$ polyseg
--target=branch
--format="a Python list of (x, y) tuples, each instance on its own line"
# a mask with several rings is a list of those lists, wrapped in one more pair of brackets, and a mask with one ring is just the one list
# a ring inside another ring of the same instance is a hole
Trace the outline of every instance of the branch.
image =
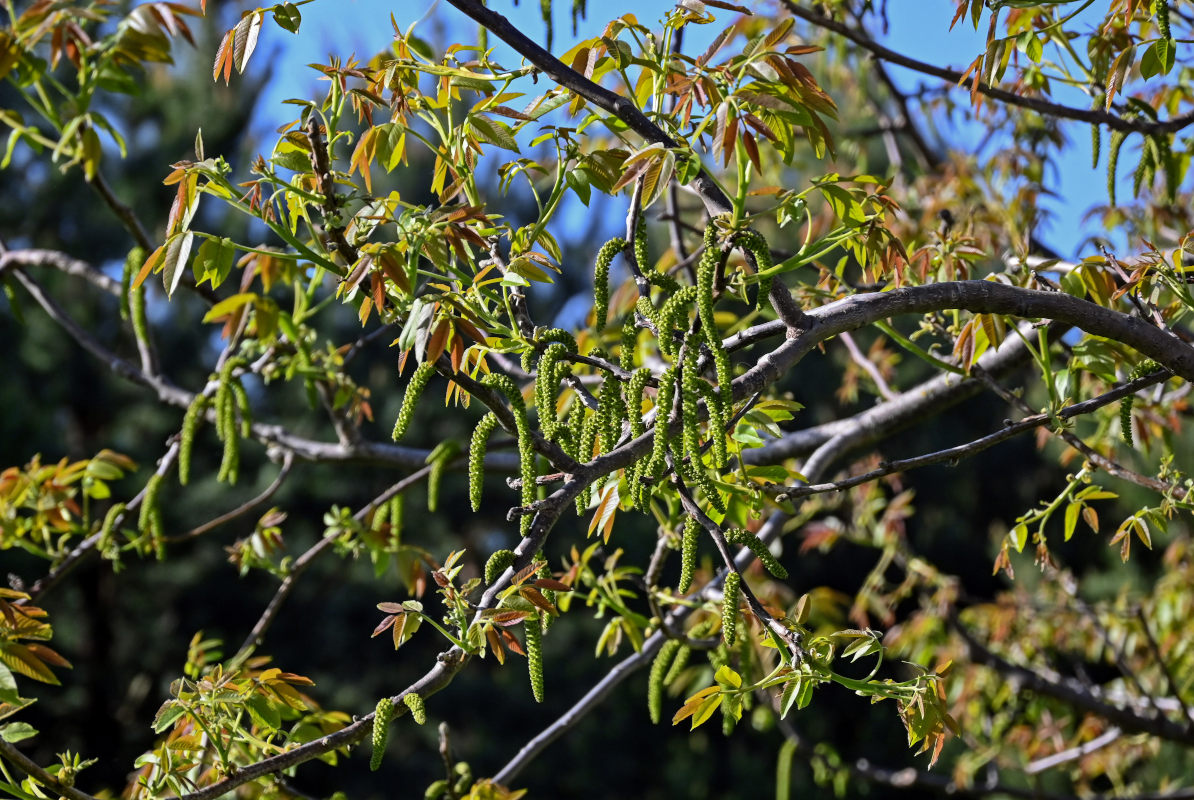
[(24, 249), (20, 250), (0, 252), (0, 274), (17, 266), (34, 267), (50, 267), (68, 275), (80, 278), (90, 283), (106, 293), (119, 298), (122, 293), (120, 282), (114, 280), (87, 262), (76, 259), (60, 251), (44, 249)]
[(1034, 775), (1060, 765), (1082, 758), (1111, 744), (1122, 737), (1122, 732), (1119, 728), (1112, 726), (1097, 737), (1082, 744), (1030, 762), (1025, 768), (1026, 775)]
[(756, 365), (734, 380), (734, 397), (741, 398), (765, 388), (776, 381), (820, 343), (846, 331), (853, 330), (897, 314), (926, 313), (948, 309), (1013, 316), (1027, 319), (1046, 318), (1068, 324), (1092, 334), (1116, 340), (1153, 359), (1188, 381), (1194, 379), (1194, 350), (1175, 335), (1152, 326), (1139, 319), (1066, 294), (1019, 288), (989, 281), (967, 280), (896, 289), (886, 292), (852, 296), (806, 312), (810, 325), (758, 360)]
[[(655, 124), (629, 99), (602, 87), (565, 65), (527, 36), (506, 18), (488, 8), (478, 0), (447, 0), (450, 4), (494, 34), (549, 77), (555, 83), (614, 115), (640, 136), (651, 143), (659, 143), (670, 149), (678, 148), (680, 144)], [(711, 177), (703, 171), (693, 182), (693, 187), (701, 196), (711, 216), (732, 211), (731, 203)]]
[(58, 793), (69, 800), (97, 800), (99, 799), (73, 787), (62, 784), (49, 773), (23, 754), (20, 750), (0, 737), (0, 754), (28, 775), (49, 789)]
[(1079, 683), (1014, 664), (986, 648), (956, 617), (951, 615), (950, 624), (962, 639), (971, 661), (993, 668), (1020, 689), (1025, 689), (1051, 697), (1073, 707), (1099, 716), (1128, 733), (1142, 733), (1186, 745), (1194, 745), (1194, 731), (1163, 717), (1145, 717), (1130, 709), (1112, 705)]
[[(1043, 99), (1020, 95), (979, 81), (976, 86), (977, 92), (992, 99), (1034, 111), (1043, 115), (1106, 126), (1112, 130), (1150, 135), (1174, 133), (1194, 123), (1194, 111), (1164, 121), (1141, 119), (1128, 119), (1106, 111), (1067, 106)], [(801, 7), (793, 0), (783, 0), (784, 7), (793, 15), (820, 28), (840, 35), (884, 61), (944, 80), (953, 85), (959, 85), (965, 78), (964, 74), (955, 70), (940, 67), (909, 57), (875, 42), (865, 34), (831, 18), (812, 8)]]

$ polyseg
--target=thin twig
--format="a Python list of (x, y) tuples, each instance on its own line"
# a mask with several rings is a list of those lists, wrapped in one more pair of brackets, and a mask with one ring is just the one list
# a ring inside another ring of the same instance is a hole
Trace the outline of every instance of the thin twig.
[[(231, 660), (235, 664), (247, 657), (263, 641), (265, 633), (273, 623), (299, 578), (317, 557), (333, 545), (336, 538), (324, 536), (293, 562), (288, 573), (276, 590), (274, 595)], [(433, 465), (427, 465), (393, 484), (354, 514), (353, 519), (359, 522), (364, 520), (380, 506), (429, 475)]]
[(267, 501), (274, 495), (288, 476), (294, 463), (294, 455), (289, 451), (284, 451), (282, 468), (270, 485), (258, 495), (229, 511), (182, 534), (167, 538), (166, 542), (174, 542), (183, 541), (198, 537), (222, 525), (235, 519)]
[[(940, 463), (955, 463), (1023, 433), (1049, 424), (1055, 419), (1068, 419), (1089, 413), (1149, 386), (1167, 379), (1169, 373), (1154, 373), (1122, 385), (1094, 398), (1065, 407), (1052, 416), (1044, 413), (1030, 416), (1008, 425), (1002, 429), (970, 442), (919, 456), (886, 462), (874, 470), (838, 481), (786, 488), (777, 496), (777, 500), (794, 500), (810, 495), (846, 489), (889, 475)], [(819, 475), (836, 456), (840, 448), (834, 444), (838, 439), (831, 439), (814, 453), (804, 467), (805, 478), (814, 481), (813, 474)]]
[(888, 384), (877, 366), (860, 351), (851, 334), (845, 332), (839, 336), (846, 348), (853, 362), (859, 367), (866, 372), (875, 384), (881, 396), (886, 400), (893, 400), (897, 395)]
[[(975, 86), (977, 92), (992, 99), (1031, 110), (1046, 116), (1106, 126), (1112, 130), (1152, 135), (1172, 133), (1182, 129), (1194, 122), (1194, 111), (1163, 121), (1142, 117), (1130, 119), (1099, 109), (1072, 107), (1031, 96), (1020, 95), (979, 81)], [(793, 15), (823, 29), (838, 34), (866, 50), (878, 58), (893, 64), (941, 79), (952, 85), (960, 84), (965, 76), (958, 71), (933, 65), (910, 57), (879, 44), (862, 32), (831, 18), (813, 8), (804, 7), (793, 0), (783, 0), (784, 7)]]

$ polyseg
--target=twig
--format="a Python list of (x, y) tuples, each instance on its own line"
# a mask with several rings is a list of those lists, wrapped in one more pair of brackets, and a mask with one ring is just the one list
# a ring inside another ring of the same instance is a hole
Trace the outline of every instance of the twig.
[[(299, 578), (319, 555), (335, 543), (334, 537), (322, 537), (317, 543), (309, 548), (294, 561), (269, 603), (232, 659), (232, 663), (239, 663), (261, 644), (268, 629), (273, 623)], [(355, 513), (352, 518), (357, 521), (363, 521), (377, 508), (430, 474), (433, 465), (427, 465), (395, 483)]]
[[(1054, 418), (1067, 419), (1089, 413), (1169, 377), (1166, 373), (1157, 373), (1131, 381), (1094, 398), (1061, 409), (1052, 417), (1048, 414), (1036, 414), (1007, 425), (1003, 429), (965, 444), (914, 457), (886, 462), (876, 469), (838, 481), (787, 488), (776, 500), (795, 500), (806, 496), (850, 488), (885, 476), (939, 463), (953, 463), (981, 452), (996, 444), (1033, 429), (1050, 424)], [(835, 437), (817, 450), (805, 465), (804, 472), (806, 479), (815, 480), (814, 475), (821, 475), (840, 450), (839, 439)]]
[(97, 800), (99, 799), (71, 786), (64, 785), (26, 756), (14, 745), (0, 738), (0, 755), (50, 790), (58, 793), (69, 800)]
[(1146, 639), (1163, 674), (1170, 692), (1176, 700), (1181, 709), (1183, 722), (1189, 731), (1194, 724), (1194, 713), (1186, 702), (1169, 665), (1153, 633), (1142, 608), (1138, 607), (1136, 611), (1137, 617), (1145, 635)]
[(895, 398), (896, 394), (887, 383), (878, 367), (861, 352), (854, 341), (852, 335), (848, 333), (843, 333), (839, 337), (847, 349), (853, 362), (859, 367), (864, 370), (876, 385), (881, 396), (888, 401)]
[(1052, 768), (1084, 757), (1118, 740), (1122, 736), (1122, 732), (1119, 728), (1112, 726), (1095, 738), (1082, 744), (1030, 762), (1024, 769), (1025, 773), (1029, 775), (1035, 775)]
[[(975, 86), (980, 94), (1005, 103), (1034, 111), (1042, 115), (1106, 126), (1111, 130), (1140, 133), (1150, 135), (1172, 133), (1182, 129), (1194, 122), (1194, 111), (1162, 122), (1143, 118), (1130, 119), (1102, 110), (1071, 107), (1035, 97), (1019, 95), (980, 81)], [(840, 35), (884, 61), (941, 79), (952, 85), (960, 84), (965, 76), (958, 71), (933, 65), (910, 57), (879, 44), (863, 33), (833, 19), (812, 8), (805, 7), (792, 0), (783, 0), (783, 5), (793, 15), (823, 29)]]
[[(720, 526), (708, 517), (696, 503), (680, 476), (674, 473), (672, 480), (685, 512), (697, 521), (709, 534), (728, 568), (739, 572), (734, 555), (730, 552), (728, 543)], [(788, 628), (766, 610), (750, 588), (744, 577), (740, 584), (740, 591), (754, 615), (781, 641), (787, 644), (792, 659), (798, 664), (805, 656), (805, 651), (798, 632)]]
[(294, 463), (294, 456), (292, 452), (286, 450), (283, 455), (283, 464), (278, 474), (268, 487), (259, 494), (235, 508), (182, 534), (167, 538), (166, 542), (178, 542), (198, 537), (224, 524), (233, 520), (265, 502), (274, 495), (288, 476)]
[(1187, 745), (1194, 745), (1194, 732), (1166, 718), (1145, 717), (1133, 710), (1112, 705), (1081, 684), (1058, 677), (1041, 668), (1032, 669), (1014, 664), (999, 656), (980, 643), (970, 631), (963, 626), (956, 616), (951, 614), (949, 621), (966, 646), (969, 657), (973, 662), (992, 668), (1019, 687), (1048, 696), (1073, 707), (1099, 716), (1128, 733), (1143, 733)]

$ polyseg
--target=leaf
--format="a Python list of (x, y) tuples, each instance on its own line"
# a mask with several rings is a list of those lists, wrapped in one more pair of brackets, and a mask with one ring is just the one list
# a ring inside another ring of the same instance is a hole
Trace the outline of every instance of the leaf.
[(742, 678), (738, 673), (727, 665), (722, 665), (715, 674), (715, 679), (719, 685), (728, 688), (737, 689), (741, 687), (742, 683)]
[(1028, 531), (1027, 525), (1023, 523), (1019, 523), (1009, 532), (1009, 536), (1016, 548), (1017, 552), (1022, 552), (1027, 541)]
[(515, 152), (520, 152), (513, 130), (507, 123), (479, 114), (475, 114), (468, 117), (470, 126), (478, 135), (481, 141)]
[(186, 706), (175, 700), (167, 700), (159, 709), (152, 724), (153, 729), (155, 733), (161, 733), (172, 726), (176, 720), (186, 714)]
[(264, 12), (259, 9), (249, 13), (243, 17), (234, 29), (233, 44), (233, 62), (239, 74), (243, 73), (257, 45), (259, 35), (264, 19)]
[(194, 236), (190, 231), (176, 234), (167, 242), (165, 255), (163, 261), (163, 284), (168, 296), (172, 296), (180, 281), (188, 260)]
[(290, 2), (284, 2), (274, 7), (273, 11), (275, 22), (282, 28), (292, 33), (298, 33), (301, 22), (301, 14), (295, 4)]
[(217, 82), (222, 76), (227, 85), (230, 80), (230, 76), (233, 63), (233, 45), (235, 29), (228, 31), (221, 39), (213, 66), (213, 81)]
[(37, 735), (38, 731), (26, 722), (11, 722), (0, 727), (0, 738), (9, 743), (15, 743), (32, 737)]
[(140, 288), (146, 278), (153, 272), (159, 269), (166, 252), (167, 246), (163, 245), (158, 248), (149, 256), (141, 267), (136, 277), (130, 287), (134, 291)]
[(233, 295), (212, 306), (201, 320), (206, 323), (220, 320), (247, 304), (255, 301), (258, 297), (257, 293), (246, 292)]
[(13, 642), (0, 643), (0, 661), (19, 673), (34, 680), (58, 686), (60, 682), (46, 664), (40, 659), (26, 646)]
[(1083, 507), (1083, 504), (1079, 502), (1070, 502), (1067, 506), (1065, 511), (1064, 526), (1064, 540), (1069, 542), (1075, 530), (1080, 511)]
[(1110, 69), (1107, 81), (1106, 96), (1104, 102), (1105, 110), (1110, 111), (1116, 94), (1122, 87), (1135, 56), (1135, 45), (1128, 47), (1117, 56)]

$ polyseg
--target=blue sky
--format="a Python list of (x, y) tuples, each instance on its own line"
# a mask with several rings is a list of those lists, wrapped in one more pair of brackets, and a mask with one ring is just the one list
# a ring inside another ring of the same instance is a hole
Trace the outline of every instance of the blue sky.
[[(475, 28), (447, 3), (428, 0), (318, 0), (303, 7), (302, 35), (294, 37), (272, 25), (264, 27), (262, 47), (280, 47), (274, 73), (276, 79), (263, 96), (261, 130), (270, 131), (286, 114), (278, 104), (287, 97), (308, 96), (316, 90), (315, 73), (304, 64), (324, 60), (328, 53), (368, 56), (387, 46), (391, 36), (390, 12), (403, 30), (418, 19), (423, 37), (435, 40), (454, 35), (458, 39), (470, 39)], [(952, 32), (947, 29), (954, 7), (952, 0), (895, 0), (892, 4), (891, 29), (883, 41), (891, 47), (938, 65), (965, 68), (984, 47), (985, 23), (977, 33), (963, 21)], [(1062, 168), (1057, 198), (1042, 200), (1055, 217), (1042, 238), (1065, 256), (1079, 256), (1078, 243), (1100, 229), (1080, 221), (1089, 208), (1106, 200), (1104, 165), (1091, 169), (1089, 127), (1068, 122), (1064, 129), (1072, 147)], [(596, 35), (605, 21), (625, 13), (635, 13), (641, 23), (653, 26), (674, 3), (663, 0), (589, 0), (589, 20), (580, 22), (580, 36)], [(490, 5), (506, 14), (533, 37), (540, 40), (544, 29), (535, 0), (523, 0), (516, 9), (509, 0), (496, 0)], [(566, 2), (558, 0), (554, 52), (562, 52), (573, 44)], [(952, 140), (973, 149), (986, 131), (975, 124), (944, 128)], [(933, 85), (935, 80), (901, 68), (891, 67), (893, 77), (909, 90), (921, 83)], [(1059, 99), (1083, 107), (1089, 102), (1076, 92)], [(517, 56), (497, 54), (500, 61), (511, 65), (517, 62)], [(693, 31), (713, 36), (715, 26)], [(443, 28), (446, 23), (469, 26), (452, 30)], [(899, 9), (916, 8), (915, 13), (900, 15)], [(965, 103), (964, 90), (958, 89), (960, 102)]]

